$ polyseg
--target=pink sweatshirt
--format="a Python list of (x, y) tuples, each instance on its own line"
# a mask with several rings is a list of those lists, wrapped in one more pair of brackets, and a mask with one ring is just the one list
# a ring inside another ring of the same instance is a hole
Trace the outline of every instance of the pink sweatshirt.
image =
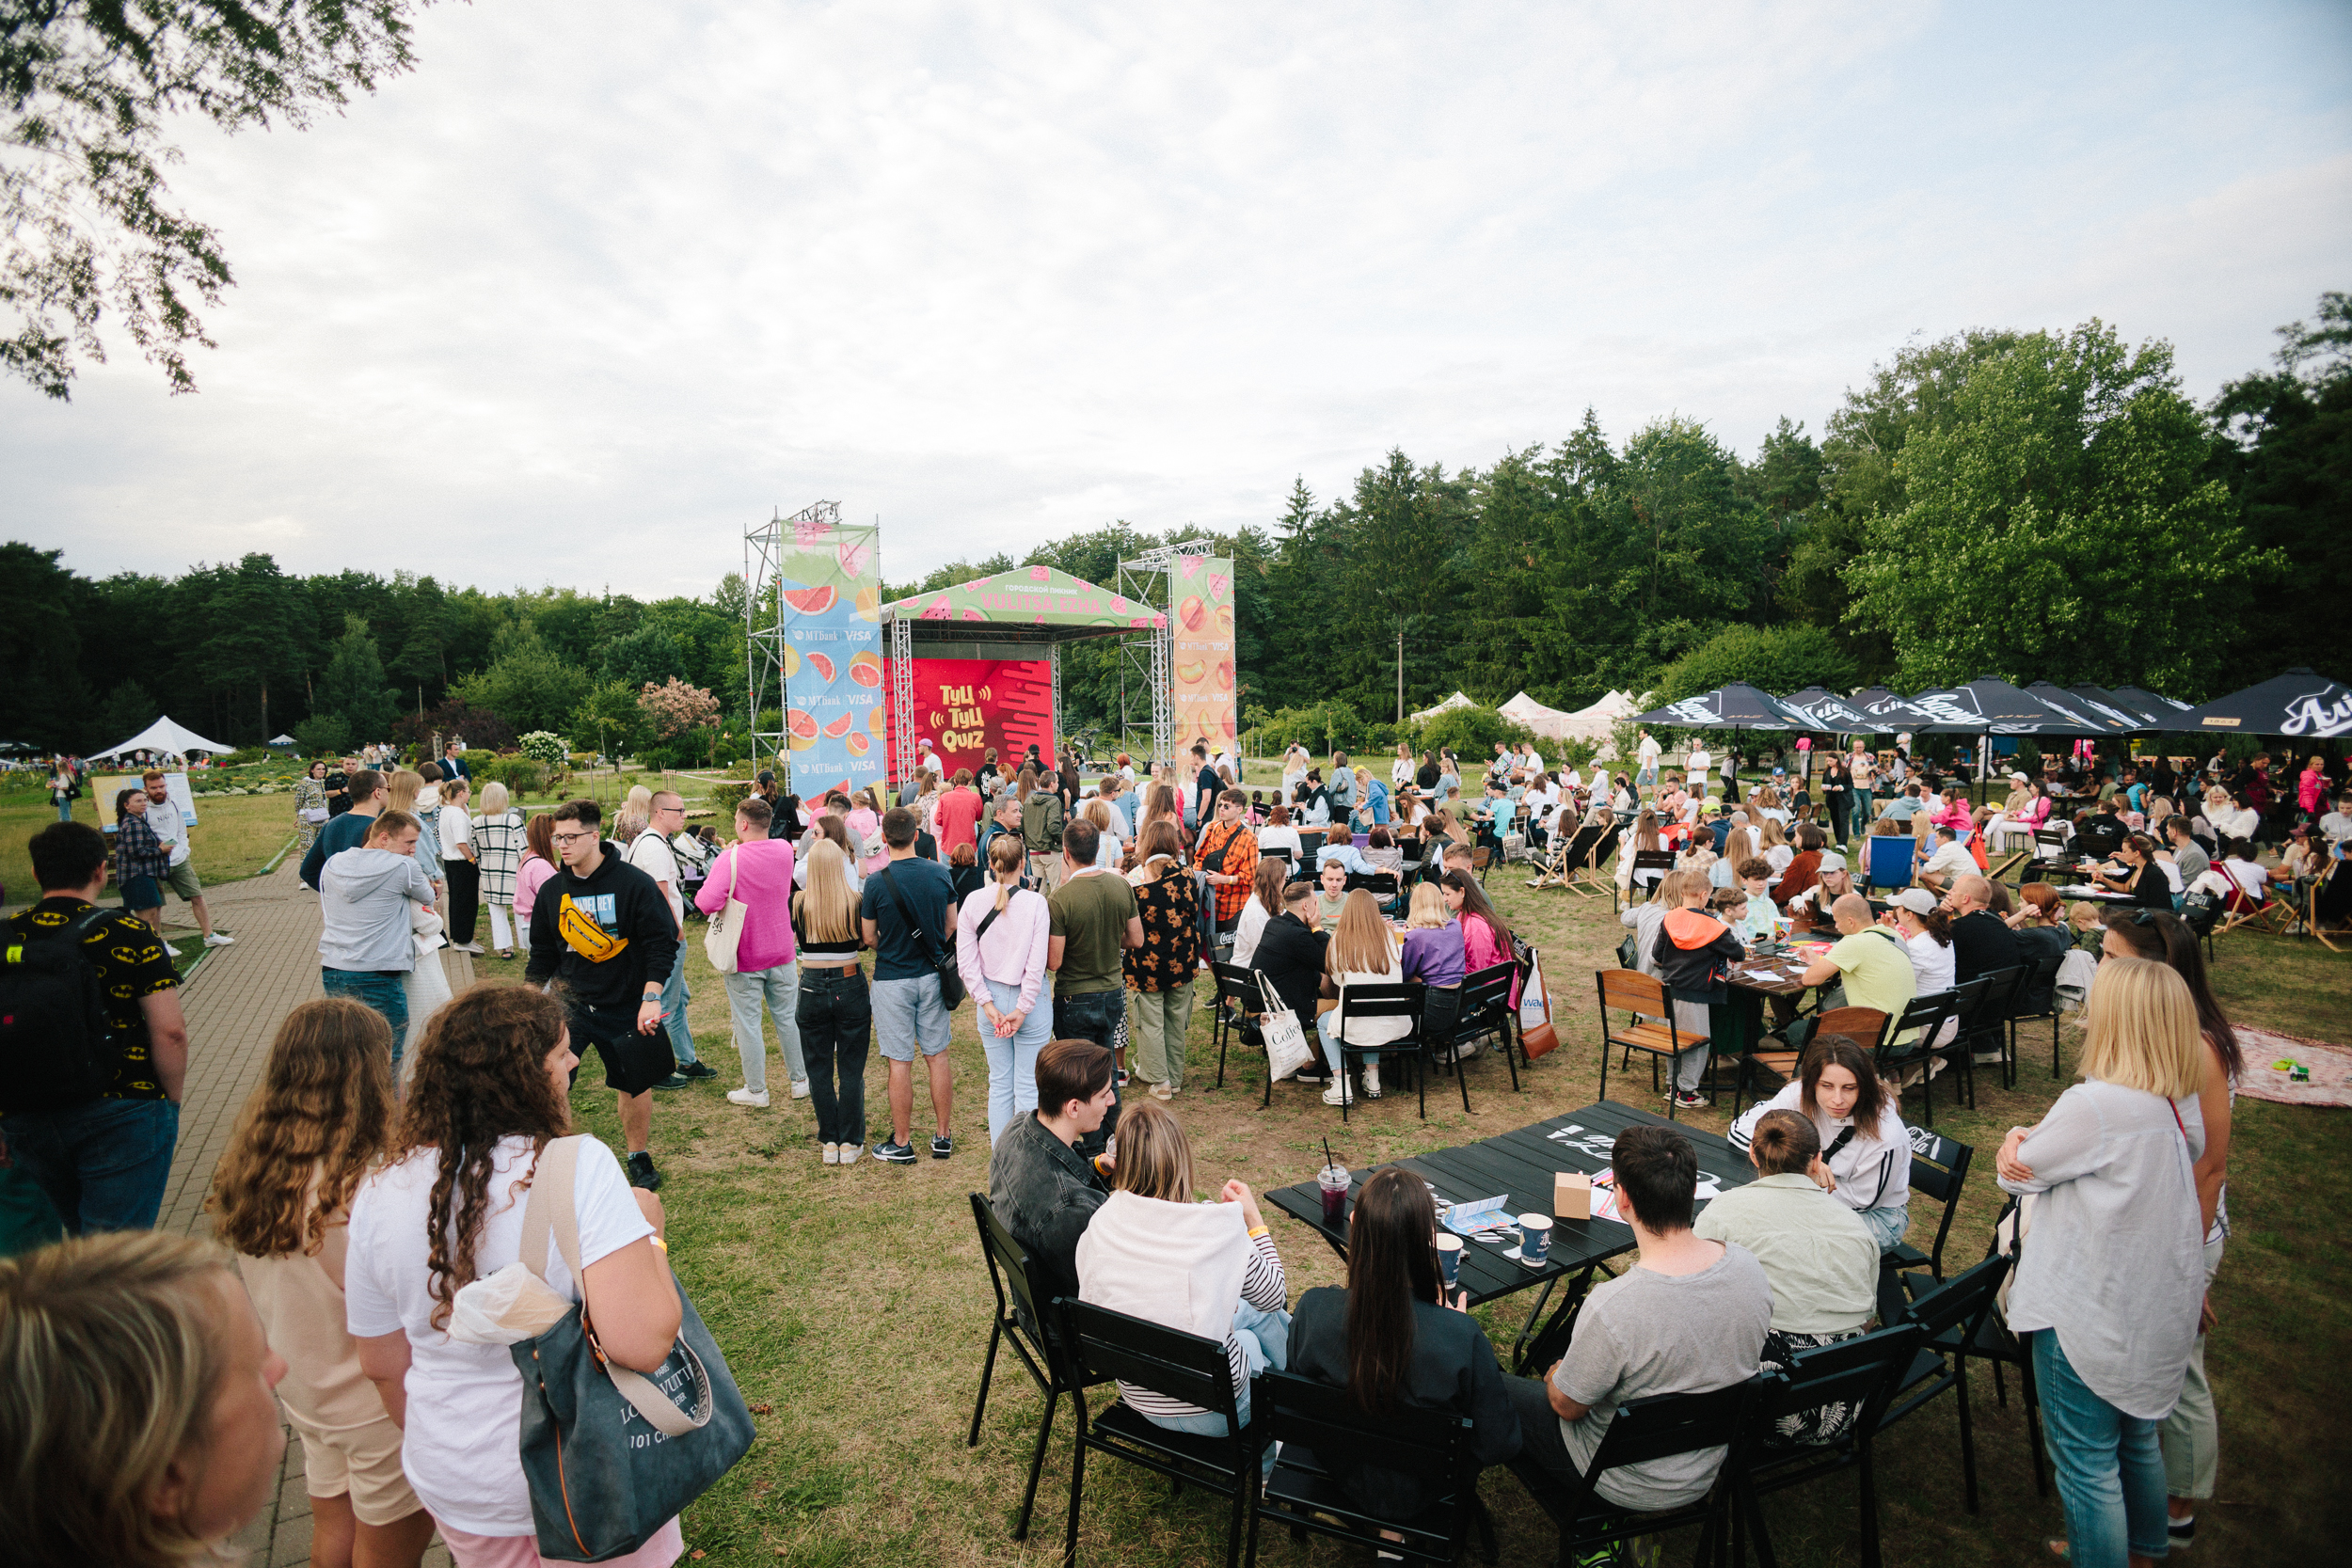
[(976, 936), (982, 922), (993, 912), (996, 888), (992, 882), (967, 895), (957, 916), (958, 968), (969, 992), (986, 998), (985, 979), (1021, 988), (1017, 1008), (1025, 1018), (1041, 997), (1047, 963), (1051, 913), (1046, 897), (1032, 890), (1015, 890), (1004, 912), (993, 921), (984, 939)]
[(713, 915), (725, 908), (733, 877), (733, 896), (749, 908), (738, 943), (737, 972), (748, 974), (792, 962), (797, 955), (790, 917), (795, 855), (789, 841), (760, 839), (728, 847), (715, 860), (695, 897), (696, 908)]
[(532, 920), (536, 892), (554, 873), (554, 865), (535, 854), (525, 853), (516, 874), (514, 908), (518, 922), (525, 931), (527, 946), (528, 928)]

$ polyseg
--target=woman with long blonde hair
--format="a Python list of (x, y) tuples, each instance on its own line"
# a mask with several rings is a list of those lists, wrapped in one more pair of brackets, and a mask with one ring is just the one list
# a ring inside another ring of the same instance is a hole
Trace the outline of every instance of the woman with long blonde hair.
[[(348, 1320), (364, 1371), (405, 1433), (403, 1469), (462, 1568), (489, 1568), (530, 1560), (536, 1522), (516, 1441), (524, 1391), (508, 1345), (454, 1338), (459, 1292), (522, 1259), (524, 1204), (548, 1146), (570, 1132), (568, 1085), (577, 1067), (564, 1003), (532, 986), (484, 982), (464, 991), (428, 1027), (389, 1160), (360, 1186), (352, 1205), (345, 1277)], [(642, 1373), (657, 1370), (671, 1353), (681, 1320), (676, 1289), (656, 1243), (662, 1218), (658, 1197), (628, 1186), (618, 1158), (597, 1138), (578, 1139), (572, 1195), (583, 1275), (576, 1278), (555, 1246), (530, 1261), (559, 1298), (584, 1303), (604, 1357)], [(674, 1520), (626, 1562), (633, 1568), (665, 1568), (683, 1549)]]
[(2065, 1091), (2034, 1128), (2011, 1130), (1995, 1158), (2001, 1188), (2036, 1200), (2031, 1234), (2012, 1283), (2007, 1317), (2013, 1331), (2029, 1335), (2047, 1441), (2066, 1513), (2067, 1538), (2051, 1545), (2074, 1563), (2121, 1568), (2128, 1556), (2163, 1558), (2169, 1549), (2165, 1472), (2156, 1430), (2179, 1401), (2200, 1326), (2205, 1287), (2204, 1239), (2196, 1167), (2206, 1139), (2199, 1098), (2206, 1071), (2198, 1007), (2185, 978), (2162, 961), (2118, 956), (2099, 963), (2087, 1007), (2082, 1082)]
[(421, 808), (419, 801), (426, 782), (421, 774), (400, 768), (387, 777), (387, 803), (379, 816), (401, 811), (418, 817), (421, 829), (417, 860), (434, 884), (436, 907), (446, 906), (446, 885), (437, 847), (437, 789), (430, 811)]
[(326, 998), (299, 1004), (280, 1023), (264, 1068), (215, 1174), (214, 1230), (237, 1255), (238, 1267), (270, 1344), (289, 1367), (278, 1392), (303, 1444), (313, 1521), (311, 1561), (327, 1568), (420, 1562), (434, 1524), (401, 1472), (402, 1431), (360, 1370), (358, 1347), (347, 1328), (343, 1285), (351, 1197), (388, 1145), (393, 1116), (389, 1028), (380, 1013), (352, 999)]
[(1037, 1055), (1053, 1037), (1051, 999), (1044, 987), (1052, 915), (1045, 896), (1022, 885), (1027, 852), (1019, 833), (1002, 833), (990, 840), (989, 882), (966, 895), (958, 913), (956, 938), (959, 970), (968, 991), (978, 1001), (978, 1036), (989, 1066), (989, 1134), (992, 1146), (1015, 1118), (1038, 1108)]
[[(1398, 984), (1403, 978), (1399, 941), (1381, 916), (1376, 900), (1369, 891), (1359, 888), (1343, 895), (1335, 930), (1326, 950), (1325, 974), (1341, 997), (1341, 1007), (1318, 1016), (1316, 1026), (1333, 1080), (1324, 1098), (1327, 1104), (1350, 1103), (1351, 1089), (1339, 1047), (1341, 1039), (1355, 1047), (1376, 1045), (1403, 1037), (1411, 1031), (1411, 1020), (1400, 1016), (1348, 1020), (1343, 1037), (1341, 1021), (1349, 986)], [(1364, 1058), (1361, 1093), (1365, 1099), (1380, 1099), (1382, 1092), (1377, 1055)]]
[[(841, 844), (828, 832), (810, 847), (803, 888), (793, 895), (791, 917), (800, 969), (796, 1015), (819, 1145), (834, 1146), (834, 1164), (853, 1164), (866, 1150), (865, 1076), (871, 1037), (871, 993), (858, 957), (864, 945), (858, 895), (851, 889), (850, 863)], [(837, 828), (839, 819), (829, 816), (823, 821)]]

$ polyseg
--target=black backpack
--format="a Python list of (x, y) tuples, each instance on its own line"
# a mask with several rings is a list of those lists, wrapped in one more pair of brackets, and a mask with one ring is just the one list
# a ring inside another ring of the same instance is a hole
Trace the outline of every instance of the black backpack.
[(72, 1107), (99, 1097), (110, 1085), (119, 1061), (98, 974), (81, 945), (94, 927), (111, 917), (110, 911), (96, 908), (66, 927), (25, 940), (11, 934), (0, 958), (0, 1100), (8, 1111), (47, 1111)]

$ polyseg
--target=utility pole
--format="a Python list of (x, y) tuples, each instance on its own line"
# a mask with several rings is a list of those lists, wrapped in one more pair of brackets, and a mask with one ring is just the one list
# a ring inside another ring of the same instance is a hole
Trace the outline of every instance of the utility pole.
[(1396, 644), (1396, 721), (1401, 727), (1405, 719), (1403, 656), (1403, 620), (1401, 616), (1397, 623)]

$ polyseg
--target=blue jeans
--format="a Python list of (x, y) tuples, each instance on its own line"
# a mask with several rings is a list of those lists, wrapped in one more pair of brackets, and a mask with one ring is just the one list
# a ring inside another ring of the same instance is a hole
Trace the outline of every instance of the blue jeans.
[[(1332, 1011), (1319, 1013), (1315, 1022), (1316, 1032), (1320, 1039), (1322, 1051), (1327, 1065), (1335, 1076), (1341, 1073), (1343, 1066), (1339, 1045), (1335, 1033), (1338, 1011), (1335, 1007)], [(1377, 1053), (1369, 1053), (1359, 1058), (1367, 1066), (1376, 1069), (1380, 1058)]]
[(669, 1035), (674, 1057), (679, 1066), (691, 1064), (697, 1061), (687, 1018), (687, 1005), (690, 995), (685, 978), (685, 951), (681, 943), (669, 979), (665, 982), (661, 997), (662, 1017)]
[(70, 798), (56, 801), (56, 806), (59, 822), (70, 822), (73, 819), (72, 815), (72, 803)]
[[(1244, 1353), (1250, 1380), (1267, 1370), (1287, 1370), (1287, 1345), (1292, 1314), (1286, 1310), (1263, 1310), (1244, 1302), (1236, 1307), (1232, 1329)], [(1189, 1417), (1146, 1416), (1147, 1419), (1167, 1430), (1218, 1438), (1229, 1434), (1226, 1418), (1220, 1413), (1206, 1412)], [(1248, 1383), (1237, 1394), (1236, 1413), (1245, 1427), (1248, 1424), (1251, 1403)], [(1263, 1473), (1270, 1474), (1277, 1458), (1272, 1444), (1268, 1445), (1263, 1459)]]
[(40, 1184), (71, 1236), (153, 1227), (158, 1216), (176, 1145), (181, 1107), (167, 1101), (100, 1099), (60, 1110), (9, 1113), (0, 1122), (12, 1163)]
[[(1117, 1027), (1125, 1015), (1125, 990), (1120, 989), (1055, 996), (1053, 1006), (1053, 1031), (1056, 1038), (1082, 1038), (1112, 1050)], [(1114, 1102), (1100, 1128), (1082, 1136), (1074, 1150), (1085, 1159), (1104, 1152), (1115, 1132), (1122, 1104), (1115, 1073), (1113, 1079)]]
[(1857, 1211), (1857, 1214), (1878, 1243), (1882, 1252), (1890, 1252), (1901, 1243), (1908, 1227), (1908, 1205), (1893, 1205)]
[[(1012, 1038), (1001, 1038), (988, 1026), (984, 1014), (977, 1021), (989, 1069), (988, 1126), (992, 1147), (1015, 1117), (1037, 1108), (1036, 1063), (1040, 1051), (1054, 1037), (1051, 999), (1041, 996)], [(987, 980), (990, 1000), (1000, 1012), (1010, 1013), (1018, 1007), (1021, 987)]]
[(2083, 1384), (2068, 1361), (2054, 1329), (2034, 1332), (2032, 1351), (2045, 1437), (2068, 1522), (2069, 1562), (2082, 1568), (2126, 1568), (2127, 1553), (2162, 1560), (2169, 1552), (2165, 1472), (2157, 1436), (2158, 1421), (2126, 1416)]
[(373, 1008), (385, 1018), (391, 1029), (391, 1061), (396, 1069), (401, 1061), (410, 1016), (401, 974), (322, 968), (323, 991), (329, 997), (348, 997)]

